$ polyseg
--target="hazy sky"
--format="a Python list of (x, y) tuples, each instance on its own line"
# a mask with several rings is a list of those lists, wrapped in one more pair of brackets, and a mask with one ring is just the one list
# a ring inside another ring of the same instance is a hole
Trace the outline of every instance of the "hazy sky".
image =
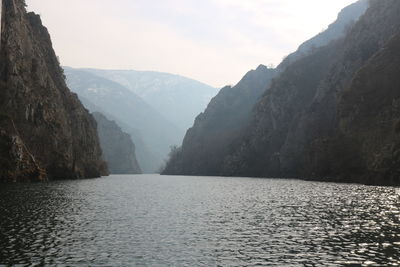
[(302, 42), (318, 33), (332, 23), (341, 9), (356, 0), (26, 0), (29, 10), (40, 14), (52, 37), (54, 47), (63, 65), (75, 67), (87, 67), (113, 69), (155, 70), (183, 75), (219, 87), (228, 84), (235, 84), (248, 70), (256, 68), (260, 64), (278, 64), (284, 56), (295, 50)]

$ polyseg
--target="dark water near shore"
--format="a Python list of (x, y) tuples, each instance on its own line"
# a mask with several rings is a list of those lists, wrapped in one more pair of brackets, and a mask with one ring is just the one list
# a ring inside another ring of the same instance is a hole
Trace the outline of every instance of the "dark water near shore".
[(91, 180), (55, 182), (43, 184), (0, 185), (0, 264), (66, 265), (149, 266), (360, 266), (387, 266), (400, 263), (400, 196), (394, 188), (372, 187), (357, 185), (318, 183), (290, 180), (196, 177), (173, 177), (153, 175), (136, 176), (115, 176)]

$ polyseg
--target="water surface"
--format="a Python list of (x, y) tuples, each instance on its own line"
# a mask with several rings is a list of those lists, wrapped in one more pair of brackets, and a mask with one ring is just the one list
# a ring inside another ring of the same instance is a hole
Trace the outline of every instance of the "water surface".
[(149, 175), (115, 176), (90, 180), (53, 182), (40, 184), (0, 184), (0, 264), (66, 265), (147, 266), (361, 266), (386, 266), (400, 264), (400, 196), (394, 188), (344, 184), (319, 183), (291, 180), (203, 177), (183, 177)]

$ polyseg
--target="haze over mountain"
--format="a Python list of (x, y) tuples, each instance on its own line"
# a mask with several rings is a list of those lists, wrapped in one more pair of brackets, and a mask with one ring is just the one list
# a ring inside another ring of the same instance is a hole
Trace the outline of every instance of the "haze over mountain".
[[(192, 124), (196, 113), (204, 109), (207, 102), (217, 90), (202, 83), (178, 76), (164, 73), (125, 71), (111, 71), (88, 69), (74, 69), (65, 67), (65, 73), (67, 77), (67, 82), (72, 91), (77, 93), (87, 108), (93, 112), (98, 111), (104, 114), (111, 119), (115, 120), (123, 130), (131, 135), (133, 141), (137, 146), (137, 155), (139, 163), (144, 172), (155, 172), (160, 168), (166, 158), (171, 146), (180, 144), (184, 134), (185, 128), (177, 127), (175, 121), (182, 127)], [(129, 89), (120, 83), (129, 85)], [(136, 92), (144, 97), (139, 96)]]
[[(145, 159), (138, 150), (138, 157), (139, 163), (144, 172), (155, 172), (161, 165), (171, 146), (179, 143), (182, 137), (182, 132), (172, 123), (142, 100), (139, 96), (119, 84), (83, 70), (77, 70), (69, 68), (65, 68), (65, 73), (67, 77), (67, 82), (70, 89), (94, 105), (87, 106), (92, 112), (99, 111), (104, 111), (105, 115), (109, 114), (129, 127), (138, 131), (146, 146), (154, 157), (151, 162), (143, 162)], [(128, 133), (130, 129), (125, 129), (123, 125), (119, 125)], [(101, 110), (94, 108), (98, 106)], [(134, 137), (132, 142), (136, 143)]]
[(131, 127), (127, 124), (121, 121), (116, 117), (111, 114), (109, 114), (104, 110), (91, 102), (83, 96), (78, 96), (83, 105), (89, 110), (94, 113), (98, 112), (107, 117), (107, 119), (114, 121), (117, 125), (119, 127), (125, 132), (129, 135), (135, 147), (135, 153), (140, 167), (143, 172), (148, 173), (153, 173), (154, 171), (159, 169), (159, 160), (150, 151), (148, 147), (147, 147), (139, 130)]
[(84, 70), (118, 83), (129, 89), (144, 100), (148, 104), (181, 129), (185, 131), (193, 125), (194, 119), (198, 114), (204, 110), (211, 99), (218, 93), (219, 89), (209, 86), (205, 84), (182, 76), (158, 72), (126, 70), (112, 70), (84, 69)]

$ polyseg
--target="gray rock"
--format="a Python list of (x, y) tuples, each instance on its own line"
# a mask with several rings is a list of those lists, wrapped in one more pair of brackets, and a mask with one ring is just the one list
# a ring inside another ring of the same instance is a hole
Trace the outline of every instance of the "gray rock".
[(107, 163), (109, 170), (111, 174), (139, 174), (142, 172), (137, 161), (135, 153), (135, 146), (131, 139), (131, 136), (128, 134), (123, 132), (119, 126), (113, 121), (108, 120), (103, 114), (97, 112), (92, 114), (96, 120), (100, 141), (104, 159)]
[[(84, 178), (98, 177), (107, 174), (107, 168), (105, 163), (101, 158), (101, 150), (97, 133), (95, 120), (82, 105), (75, 94), (71, 93), (65, 84), (63, 71), (54, 52), (48, 31), (42, 24), (39, 16), (33, 13), (26, 13), (24, 1), (3, 0), (2, 31), (0, 53), (0, 113), (3, 117), (0, 123), (2, 134), (2, 141), (5, 149), (0, 151), (1, 165), (9, 167), (3, 170), (0, 179), (15, 180), (42, 180), (45, 175), (49, 179)], [(20, 155), (17, 161), (12, 158), (13, 150), (22, 152), (13, 155)], [(36, 169), (36, 175), (19, 175), (25, 172), (33, 173), (30, 169)]]

